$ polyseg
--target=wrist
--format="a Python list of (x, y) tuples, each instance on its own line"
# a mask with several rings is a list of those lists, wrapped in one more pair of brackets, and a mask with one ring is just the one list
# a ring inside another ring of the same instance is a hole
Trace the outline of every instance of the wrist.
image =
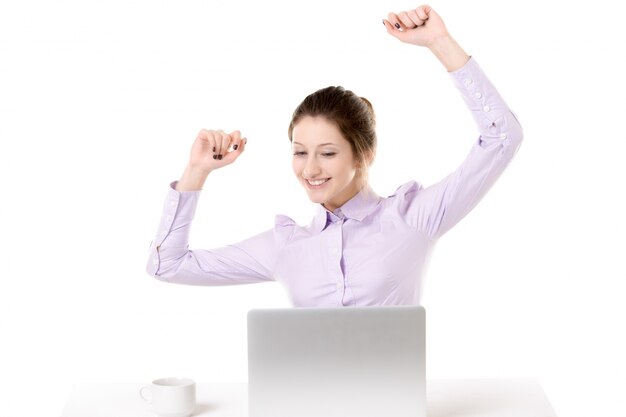
[(449, 33), (446, 32), (440, 36), (435, 37), (426, 45), (429, 49), (439, 60), (449, 72), (455, 71), (465, 65), (465, 63), (469, 60), (469, 56)]
[(176, 191), (198, 191), (202, 189), (207, 178), (211, 171), (212, 170), (205, 170), (201, 169), (188, 165), (182, 175), (176, 186)]

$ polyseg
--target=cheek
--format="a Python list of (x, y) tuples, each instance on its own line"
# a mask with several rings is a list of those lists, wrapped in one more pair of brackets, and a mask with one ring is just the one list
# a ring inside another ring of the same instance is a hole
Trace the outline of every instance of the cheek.
[(342, 160), (337, 162), (333, 167), (336, 173), (347, 180), (351, 180), (355, 175), (356, 169), (352, 160)]
[(296, 176), (300, 176), (301, 173), (303, 168), (302, 160), (295, 158), (293, 159), (292, 160), (292, 168), (293, 172)]

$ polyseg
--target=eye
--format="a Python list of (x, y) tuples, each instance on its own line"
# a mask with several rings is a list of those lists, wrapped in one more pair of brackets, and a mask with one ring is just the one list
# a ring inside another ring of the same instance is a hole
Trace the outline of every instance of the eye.
[(306, 155), (306, 152), (302, 151), (296, 151), (292, 154), (297, 157), (304, 156)]
[(336, 155), (336, 152), (325, 152), (321, 154), (323, 155), (321, 156), (326, 157), (332, 157)]

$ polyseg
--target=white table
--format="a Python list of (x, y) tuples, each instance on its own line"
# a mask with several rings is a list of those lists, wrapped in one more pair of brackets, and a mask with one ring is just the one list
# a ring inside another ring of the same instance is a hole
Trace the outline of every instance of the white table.
[[(556, 417), (551, 405), (536, 379), (465, 379), (461, 380), (429, 380), (427, 389), (428, 403), (428, 417)], [(137, 393), (142, 384), (104, 384), (91, 383), (76, 385), (60, 417), (154, 417)], [(197, 383), (197, 407), (193, 417), (247, 417), (247, 384), (217, 384)]]

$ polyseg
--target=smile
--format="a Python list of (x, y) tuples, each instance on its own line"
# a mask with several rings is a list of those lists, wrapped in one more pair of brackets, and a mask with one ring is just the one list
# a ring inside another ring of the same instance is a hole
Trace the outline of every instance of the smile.
[(326, 178), (324, 179), (314, 180), (306, 179), (306, 182), (310, 185), (315, 187), (320, 186), (326, 182), (330, 180), (330, 178)]

